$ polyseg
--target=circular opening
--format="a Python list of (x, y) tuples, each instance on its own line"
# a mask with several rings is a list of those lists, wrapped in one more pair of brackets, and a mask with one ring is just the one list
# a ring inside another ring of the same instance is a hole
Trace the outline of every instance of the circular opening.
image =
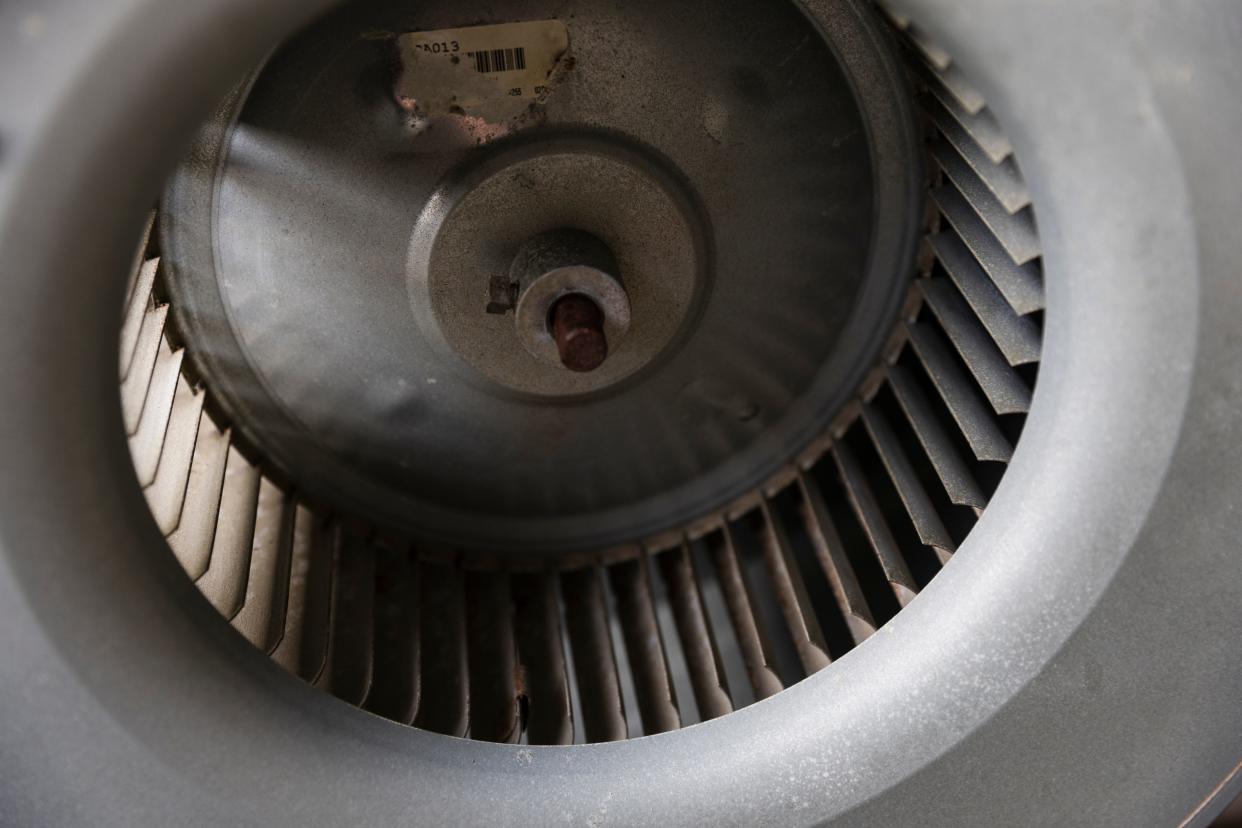
[[(280, 47), (222, 108), (167, 188), (135, 273), (121, 339), (121, 398), (135, 466), (157, 523), (198, 588), (245, 637), (292, 673), (382, 717), (434, 731), (489, 741), (558, 744), (627, 739), (719, 717), (800, 681), (860, 644), (912, 600), (949, 560), (989, 502), (1022, 431), (1040, 356), (1043, 302), (1040, 251), (1029, 196), (1004, 132), (946, 55), (901, 21), (826, 25), (817, 12), (737, 2), (725, 16), (678, 8), (606, 8), (461, 21), (450, 4), (351, 3)], [(589, 371), (567, 370), (560, 352), (542, 360), (524, 344), (523, 300), (536, 301), (548, 276), (583, 269), (613, 281), (563, 283), (544, 296), (534, 329), (556, 347), (547, 319), (557, 297), (588, 294), (598, 299), (608, 354)], [(556, 267), (517, 267), (532, 240), (569, 229), (600, 244), (558, 244)], [(783, 58), (744, 56), (758, 30)]]

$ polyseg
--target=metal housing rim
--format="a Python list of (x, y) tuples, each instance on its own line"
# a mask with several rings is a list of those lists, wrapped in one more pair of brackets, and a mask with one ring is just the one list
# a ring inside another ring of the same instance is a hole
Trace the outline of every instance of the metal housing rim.
[[(1059, 27), (1050, 11), (926, 0), (906, 4), (979, 79), (1022, 150), (1042, 222), (1050, 305), (1044, 369), (1024, 438), (992, 507), (948, 568), (901, 616), (833, 669), (727, 718), (662, 736), (591, 748), (521, 748), (461, 742), (402, 729), (347, 708), (282, 675), (215, 616), (165, 551), (138, 491), (121, 434), (110, 348), (118, 323), (99, 309), (117, 306), (127, 238), (171, 157), (152, 148), (194, 121), (190, 100), (155, 108), (170, 78), (206, 83), (212, 41), (245, 45), (254, 57), (285, 11), (308, 13), (304, 3), (227, 1), (171, 9), (147, 1), (96, 9), (74, 37), (100, 37), (50, 77), (98, 96), (96, 130), (64, 129), (82, 117), (70, 106), (33, 111), (19, 93), (2, 132), (16, 135), (0, 173), (0, 244), (11, 267), (0, 352), (24, 358), (0, 371), (0, 393), (25, 403), (7, 414), (0, 447), (13, 461), (0, 493), (0, 606), (5, 606), (4, 751), (17, 759), (2, 787), (18, 821), (71, 823), (90, 805), (93, 824), (176, 819), (215, 823), (225, 808), (238, 820), (466, 821), (484, 814), (514, 822), (597, 817), (622, 822), (810, 822), (847, 814), (860, 823), (907, 820), (998, 822), (1038, 811), (1046, 817), (1177, 820), (1235, 765), (1225, 734), (1242, 714), (1203, 690), (1222, 677), (1237, 687), (1239, 667), (1209, 671), (1220, 647), (1207, 636), (1237, 640), (1242, 579), (1220, 554), (1240, 528), (1218, 497), (1210, 521), (1187, 527), (1183, 493), (1209, 475), (1241, 489), (1239, 446), (1225, 439), (1242, 394), (1213, 349), (1224, 349), (1239, 301), (1227, 267), (1238, 246), (1215, 207), (1239, 207), (1202, 164), (1242, 120), (1235, 106), (1204, 136), (1171, 122), (1172, 114), (1201, 111), (1229, 84), (1227, 71), (1179, 104), (1177, 69), (1140, 56), (1161, 29), (1158, 9), (1118, 4)], [(1141, 756), (1123, 733), (1149, 724), (1153, 696), (1178, 688), (1187, 700)], [(1129, 637), (1137, 618), (1164, 609), (1157, 641), (1181, 646), (1158, 656)], [(1116, 31), (1118, 12), (1137, 23), (1107, 56), (1084, 47), (1094, 35)], [(1075, 193), (1058, 161), (1067, 148), (1098, 177)], [(1144, 436), (1143, 442), (1111, 441), (1069, 459), (1066, 445), (1110, 431)], [(1127, 219), (1086, 233), (1076, 229), (1103, 204), (1123, 204)], [(82, 336), (55, 339), (41, 325), (42, 313), (60, 313)], [(148, 115), (146, 144), (133, 144), (123, 102)], [(48, 495), (78, 509), (80, 521), (51, 520)], [(1070, 114), (1081, 115), (1090, 142), (1068, 146)], [(128, 152), (141, 161), (142, 176), (117, 171), (116, 156)], [(100, 213), (79, 198), (84, 186), (117, 210)], [(1196, 65), (1186, 37), (1165, 44), (1191, 66)], [(535, 800), (525, 795), (545, 772), (557, 783)], [(1097, 802), (1091, 792), (1112, 782), (1128, 794)], [(1141, 405), (1154, 382), (1164, 390), (1164, 406)], [(1034, 743), (1042, 763), (1005, 753)], [(1147, 681), (1136, 705), (1124, 686), (1141, 676)], [(1111, 313), (1107, 333), (1089, 318), (1101, 306)], [(1180, 748), (1184, 765), (1170, 779), (1167, 758)], [(68, 451), (77, 464), (51, 467), (45, 461)], [(59, 243), (65, 229), (81, 233), (73, 249)], [(169, 68), (158, 79), (141, 70), (155, 61)], [(166, 710), (145, 701), (153, 696), (178, 699)], [(1074, 68), (1092, 84), (1065, 86)], [(76, 751), (72, 771), (55, 745)], [(1067, 777), (1075, 784), (1055, 791), (1041, 787)], [(107, 11), (121, 13), (121, 25), (104, 26)], [(1128, 90), (1105, 108), (1104, 91)], [(1208, 14), (1193, 34), (1211, 36)], [(5, 60), (32, 58), (6, 47)]]

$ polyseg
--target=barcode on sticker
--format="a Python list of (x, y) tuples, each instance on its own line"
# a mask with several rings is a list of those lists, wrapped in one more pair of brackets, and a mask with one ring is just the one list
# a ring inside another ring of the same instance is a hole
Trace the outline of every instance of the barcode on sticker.
[(490, 73), (525, 70), (526, 66), (525, 48), (520, 46), (515, 48), (496, 49), (467, 53), (474, 57), (476, 72), (481, 73)]

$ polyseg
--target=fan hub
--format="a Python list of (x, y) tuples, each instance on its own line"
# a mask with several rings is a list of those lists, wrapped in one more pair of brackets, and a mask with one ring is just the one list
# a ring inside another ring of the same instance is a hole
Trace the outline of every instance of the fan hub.
[[(667, 360), (692, 333), (711, 289), (710, 244), (703, 217), (675, 174), (653, 154), (612, 136), (577, 132), (543, 136), (492, 152), (449, 177), (418, 218), (411, 240), (407, 280), (410, 308), (422, 336), (443, 362), (442, 371), (457, 371), (492, 395), (543, 398), (572, 398), (611, 389), (644, 369)], [(574, 291), (590, 296), (605, 312), (607, 338), (615, 346), (605, 363), (589, 373), (565, 371), (547, 327), (547, 314), (557, 296)], [(570, 250), (553, 251), (556, 261), (526, 264), (534, 248), (568, 234), (567, 227), (595, 241), (601, 250), (584, 250), (571, 239)], [(513, 314), (506, 313), (489, 288), (497, 278), (518, 291)]]

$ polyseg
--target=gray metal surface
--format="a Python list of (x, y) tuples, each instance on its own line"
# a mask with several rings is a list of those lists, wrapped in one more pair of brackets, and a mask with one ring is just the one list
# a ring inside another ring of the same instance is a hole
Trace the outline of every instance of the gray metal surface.
[[(844, 824), (1168, 824), (1191, 812), (1237, 764), (1242, 586), (1237, 554), (1239, 474), (1237, 342), (1238, 189), (1222, 169), (1236, 163), (1239, 12), (1235, 4), (1014, 4), (929, 0), (901, 4), (982, 86), (1020, 152), (1042, 226), (1049, 311), (1042, 376), (1012, 469), (980, 524), (941, 575), (898, 617), (830, 670), (721, 721), (619, 745), (547, 749), (467, 743), (403, 729), (332, 702), (283, 675), (218, 618), (167, 554), (133, 479), (114, 378), (118, 319), (131, 240), (173, 154), (149, 151), (197, 122), (199, 95), (233, 80), (211, 69), (223, 54), (254, 60), (305, 3), (6, 5), (0, 12), (0, 60), (22, 68), (0, 73), (0, 241), (5, 271), (0, 338), (0, 445), (6, 464), (0, 479), (0, 757), (6, 818), (17, 824), (226, 824), (406, 822), (815, 824), (838, 816)], [(48, 318), (75, 336), (48, 336)], [(135, 112), (144, 115), (142, 142), (134, 141)], [(46, 95), (25, 94), (34, 76)]]

